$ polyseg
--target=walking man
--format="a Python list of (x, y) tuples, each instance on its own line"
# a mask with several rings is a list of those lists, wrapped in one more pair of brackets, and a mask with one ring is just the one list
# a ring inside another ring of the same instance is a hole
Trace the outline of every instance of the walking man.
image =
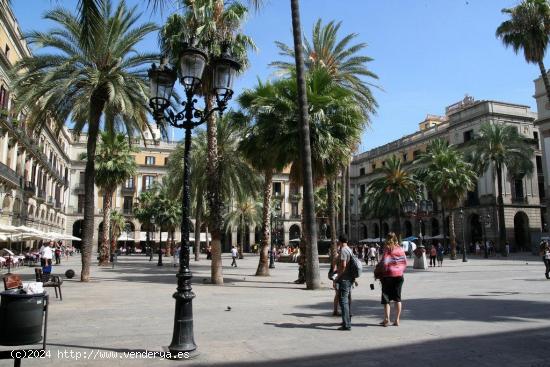
[(354, 280), (351, 274), (349, 263), (352, 261), (352, 252), (347, 243), (347, 237), (344, 235), (340, 235), (338, 240), (340, 248), (340, 254), (337, 266), (337, 275), (332, 286), (339, 291), (339, 302), (341, 310), (342, 320), (342, 326), (337, 330), (343, 330), (350, 331), (351, 327), (350, 304), (349, 299), (351, 295), (351, 290)]
[(238, 251), (235, 246), (232, 246), (231, 253), (232, 257), (232, 261), (231, 266), (233, 266), (237, 267), (236, 258), (237, 260), (238, 255)]

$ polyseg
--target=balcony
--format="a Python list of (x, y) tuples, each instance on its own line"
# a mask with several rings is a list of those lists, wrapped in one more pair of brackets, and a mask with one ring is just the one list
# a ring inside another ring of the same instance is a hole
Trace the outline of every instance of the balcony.
[(133, 215), (133, 208), (124, 208), (122, 211), (124, 215)]
[(289, 197), (290, 202), (298, 202), (300, 201), (302, 197), (300, 193), (292, 193), (294, 194), (290, 194)]
[(133, 195), (135, 192), (135, 186), (129, 187), (125, 187), (124, 185), (121, 189), (122, 195)]
[(513, 197), (512, 199), (512, 203), (517, 204), (528, 204), (528, 200), (527, 197)]
[(42, 189), (38, 189), (38, 193), (37, 198), (38, 200), (45, 201), (47, 196), (46, 193), (46, 191)]
[(80, 183), (76, 185), (75, 184), (74, 192), (77, 193), (84, 193), (84, 183)]
[(24, 184), (24, 192), (32, 196), (33, 195), (35, 195), (36, 191), (36, 187), (34, 183), (30, 181), (25, 181)]
[(0, 163), (0, 176), (11, 183), (15, 186), (21, 186), (21, 178), (10, 168), (6, 165), (2, 163)]

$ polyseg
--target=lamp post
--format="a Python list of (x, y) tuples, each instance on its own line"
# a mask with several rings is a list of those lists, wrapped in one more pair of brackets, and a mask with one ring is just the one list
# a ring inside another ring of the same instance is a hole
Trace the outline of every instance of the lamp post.
[(280, 203), (277, 202), (274, 209), (275, 209), (275, 215), (272, 211), (271, 216), (272, 235), (271, 240), (270, 257), (269, 262), (270, 260), (269, 267), (271, 269), (275, 268), (275, 258), (274, 247), (273, 242), (274, 244), (274, 237), (275, 239), (275, 245), (277, 245), (278, 235), (278, 230), (277, 226), (278, 222), (278, 215), (280, 211), (281, 208)]
[(433, 202), (430, 200), (423, 199), (422, 188), (418, 184), (416, 194), (416, 200), (410, 199), (405, 202), (403, 207), (405, 214), (410, 217), (418, 219), (419, 226), (419, 230), (420, 246), (423, 247), (422, 218), (429, 216), (433, 213)]
[(482, 216), (483, 236), (484, 244), (484, 258), (488, 258), (489, 257), (488, 250), (486, 234), (487, 228), (490, 228), (492, 223), (492, 219), (491, 215), (488, 213)]
[(179, 269), (177, 275), (177, 290), (173, 295), (176, 302), (172, 341), (168, 348), (173, 355), (182, 353), (195, 354), (197, 347), (194, 340), (193, 329), (192, 301), (195, 295), (192, 291), (191, 282), (192, 274), (189, 268), (189, 233), (190, 191), (189, 186), (190, 174), (189, 159), (191, 144), (191, 134), (193, 128), (202, 124), (215, 112), (222, 114), (233, 94), (232, 85), (240, 65), (227, 54), (228, 47), (225, 43), (221, 57), (214, 60), (210, 64), (213, 72), (211, 93), (216, 96), (216, 106), (210, 110), (205, 109), (201, 110), (195, 107), (197, 100), (193, 98), (199, 91), (203, 74), (207, 61), (207, 55), (199, 49), (186, 45), (181, 53), (179, 61), (179, 79), (185, 91), (185, 101), (182, 102), (183, 110), (175, 113), (169, 108), (171, 95), (178, 73), (166, 64), (161, 64), (158, 68), (154, 63), (148, 72), (151, 90), (150, 106), (157, 124), (161, 123), (165, 119), (172, 127), (185, 130), (183, 167), (184, 171), (183, 185), (181, 234), (182, 244), (180, 254)]
[(466, 253), (465, 232), (465, 227), (464, 214), (463, 209), (460, 209), (459, 215), (460, 215), (461, 222), (462, 228), (462, 242), (463, 244), (462, 249), (463, 253), (462, 262), (468, 262), (467, 256)]

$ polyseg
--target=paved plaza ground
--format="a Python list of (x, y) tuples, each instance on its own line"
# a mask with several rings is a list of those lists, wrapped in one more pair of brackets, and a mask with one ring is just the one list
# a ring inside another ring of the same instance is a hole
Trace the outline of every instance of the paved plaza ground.
[[(544, 279), (543, 265), (539, 258), (530, 256), (485, 259), (476, 258), (466, 262), (445, 260), (444, 267), (422, 271), (407, 269), (404, 288), (404, 311), (401, 327), (378, 327), (382, 317), (379, 282), (373, 292), (368, 288), (373, 278), (370, 266), (359, 280), (360, 285), (353, 291), (352, 332), (337, 331), (341, 318), (331, 317), (333, 292), (325, 275), (328, 270), (326, 263), (321, 265), (323, 289), (312, 292), (292, 283), (297, 274), (297, 264), (277, 263), (271, 277), (261, 278), (253, 276), (258, 260), (256, 255), (240, 260), (236, 269), (229, 266), (231, 260), (224, 257), (225, 287), (208, 285), (209, 261), (192, 262), (196, 297), (194, 301), (195, 339), (201, 354), (193, 360), (128, 359), (124, 352), (159, 351), (170, 342), (174, 310), (175, 270), (169, 263), (161, 268), (143, 256), (121, 256), (116, 269), (93, 267), (93, 279), (89, 284), (67, 279), (63, 285), (63, 301), (56, 300), (52, 289), (48, 337), (49, 358), (42, 360), (23, 360), (22, 366), (263, 366), (273, 367), (294, 366), (533, 366), (550, 366), (550, 280)], [(68, 268), (79, 270), (79, 257), (74, 256), (53, 270), (61, 274)], [(32, 268), (20, 268), (15, 271), (31, 279)], [(0, 366), (13, 365), (11, 360), (0, 361)]]

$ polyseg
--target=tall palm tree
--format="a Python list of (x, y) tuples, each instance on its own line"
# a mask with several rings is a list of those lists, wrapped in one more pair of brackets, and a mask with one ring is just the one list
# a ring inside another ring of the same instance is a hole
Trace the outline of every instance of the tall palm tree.
[(477, 137), (473, 140), (470, 154), (470, 158), (473, 163), (475, 168), (479, 175), (484, 174), (491, 166), (495, 168), (497, 179), (497, 199), (499, 231), (499, 246), (501, 251), (505, 253), (506, 232), (502, 189), (503, 181), (503, 169), (506, 167), (511, 176), (521, 180), (526, 175), (530, 175), (533, 171), (533, 150), (525, 138), (518, 132), (517, 128), (511, 125), (484, 123), (481, 126)]
[[(101, 16), (93, 19), (97, 24), (87, 42), (80, 42), (85, 24), (79, 22), (79, 16), (61, 8), (47, 12), (45, 18), (56, 23), (58, 27), (46, 32), (32, 32), (27, 35), (28, 42), (42, 47), (45, 51), (23, 59), (14, 66), (13, 88), (17, 96), (17, 111), (28, 108), (28, 123), (31, 128), (38, 129), (52, 118), (60, 129), (70, 117), (74, 122), (73, 129), (78, 134), (87, 126), (87, 157), (94, 157), (102, 119), (104, 129), (108, 131), (123, 130), (130, 136), (151, 129), (147, 119), (148, 111), (148, 85), (145, 79), (144, 66), (157, 59), (156, 55), (137, 52), (136, 45), (157, 27), (151, 23), (136, 25), (140, 15), (135, 7), (127, 8), (123, 0), (113, 9), (110, 0), (96, 0)], [(81, 281), (89, 281), (92, 252), (94, 202), (95, 160), (87, 159), (85, 171), (84, 219)]]
[(163, 177), (162, 181), (158, 187), (155, 203), (157, 208), (158, 222), (161, 228), (161, 234), (164, 228), (167, 232), (167, 255), (169, 256), (174, 252), (175, 232), (181, 222), (181, 200), (179, 200), (177, 196), (172, 195), (173, 189), (173, 184), (170, 182), (173, 180), (173, 176), (170, 175)]
[[(466, 162), (463, 154), (453, 147), (449, 145), (447, 141), (440, 139), (435, 139), (428, 145), (425, 153), (422, 153), (414, 163), (420, 166), (418, 173), (419, 177), (425, 184), (433, 195), (441, 199), (444, 223), (445, 219), (444, 209), (448, 209), (450, 214), (449, 218), (451, 249), (451, 259), (456, 259), (456, 239), (454, 223), (454, 209), (459, 205), (468, 192), (475, 189), (477, 182), (477, 175), (471, 163)], [(444, 227), (444, 237), (445, 235), (445, 224)]]
[[(239, 148), (239, 144), (245, 132), (245, 126), (235, 119), (234, 114), (230, 111), (217, 121), (217, 133), (218, 159), (220, 163), (219, 172), (224, 179), (220, 181), (220, 197), (224, 205), (228, 204), (231, 198), (242, 197), (249, 195), (255, 195), (260, 189), (261, 181), (256, 173), (245, 159)], [(201, 219), (205, 209), (203, 200), (207, 196), (206, 187), (208, 176), (208, 170), (205, 166), (209, 149), (207, 131), (201, 130), (193, 141), (193, 148), (191, 158), (191, 191), (196, 215), (195, 240), (199, 239)], [(181, 195), (183, 176), (183, 170), (181, 164), (184, 149), (181, 143), (169, 158), (169, 175), (173, 178), (171, 186), (176, 188), (172, 191), (174, 195)]]
[(291, 160), (287, 150), (282, 146), (272, 144), (272, 138), (277, 132), (278, 126), (282, 126), (284, 116), (278, 115), (275, 111), (257, 103), (258, 99), (265, 98), (271, 98), (276, 93), (274, 84), (261, 82), (254, 88), (243, 92), (237, 100), (248, 116), (237, 116), (249, 124), (248, 119), (252, 120), (252, 124), (244, 134), (238, 147), (251, 166), (264, 175), (263, 190), (262, 235), (259, 263), (256, 273), (257, 276), (269, 276), (268, 252), (271, 241), (271, 229), (273, 225), (271, 221), (271, 215), (273, 172), (282, 170)]
[(135, 206), (133, 207), (134, 216), (139, 222), (147, 228), (146, 235), (146, 240), (147, 244), (150, 248), (150, 251), (153, 251), (150, 241), (150, 232), (152, 228), (151, 223), (153, 218), (156, 218), (158, 215), (158, 205), (156, 205), (156, 202), (158, 187), (154, 186), (148, 190), (142, 191)]
[(550, 101), (550, 84), (543, 61), (550, 38), (550, 5), (548, 0), (523, 0), (520, 4), (513, 8), (503, 9), (503, 13), (510, 15), (510, 19), (503, 22), (496, 30), (496, 36), (500, 38), (506, 47), (511, 46), (516, 53), (522, 52), (527, 63), (534, 63), (538, 64), (544, 83), (549, 103)]
[(100, 251), (99, 265), (108, 265), (109, 261), (109, 234), (111, 230), (109, 217), (111, 217), (112, 198), (117, 187), (136, 174), (137, 170), (137, 165), (133, 154), (139, 151), (131, 146), (125, 136), (121, 134), (117, 134), (113, 135), (107, 132), (101, 133), (101, 139), (95, 156), (96, 170), (95, 184), (103, 191), (103, 228)]
[[(245, 67), (248, 63), (247, 53), (249, 49), (255, 49), (255, 45), (251, 38), (239, 32), (248, 12), (248, 8), (238, 1), (225, 2), (221, 0), (196, 0), (183, 2), (184, 13), (171, 15), (159, 35), (162, 50), (171, 60), (178, 62), (180, 55), (181, 49), (193, 42), (207, 53), (211, 61), (216, 59), (222, 52), (227, 51)], [(223, 175), (223, 164), (220, 160), (219, 149), (217, 138), (217, 122), (216, 117), (213, 113), (207, 121), (208, 153), (207, 168), (208, 166), (207, 195), (210, 212), (209, 224), (212, 236), (212, 256), (211, 279), (213, 284), (223, 284), (223, 277), (221, 257), (221, 241), (223, 221), (222, 213), (223, 201), (221, 190), (222, 181), (226, 178)], [(212, 91), (212, 75), (213, 65), (210, 61), (206, 66), (201, 85), (201, 93), (204, 98), (206, 109), (212, 109), (215, 96)]]
[[(304, 58), (304, 65), (307, 70), (321, 67), (325, 68), (334, 79), (337, 84), (352, 92), (359, 105), (367, 118), (369, 113), (375, 112), (378, 105), (370, 88), (375, 85), (367, 80), (379, 78), (366, 66), (373, 58), (358, 54), (368, 47), (366, 43), (349, 44), (359, 36), (355, 33), (349, 34), (340, 39), (338, 33), (342, 23), (333, 21), (323, 25), (322, 20), (318, 19), (313, 27), (311, 39), (303, 38)], [(279, 74), (288, 75), (295, 71), (295, 64), (287, 61), (275, 61), (270, 65), (277, 68)], [(277, 40), (276, 44), (279, 49), (279, 55), (295, 59), (294, 49)]]
[[(350, 92), (336, 84), (325, 68), (315, 68), (307, 76), (307, 86), (311, 123), (309, 131), (312, 152), (310, 157), (315, 175), (312, 179), (319, 185), (327, 177), (334, 178), (341, 164), (350, 156), (352, 147), (357, 144), (364, 124), (363, 114)], [(304, 160), (300, 150), (301, 144), (299, 118), (299, 109), (297, 104), (298, 92), (294, 77), (273, 82), (260, 83), (253, 89), (244, 92), (240, 98), (241, 105), (255, 120), (255, 126), (265, 138), (266, 149), (257, 149), (255, 155), (257, 159), (281, 165), (292, 164), (291, 179), (299, 185), (304, 185), (302, 170)], [(303, 268), (300, 274), (303, 275)]]
[(399, 235), (401, 231), (400, 219), (404, 202), (415, 195), (416, 189), (418, 182), (410, 172), (402, 168), (401, 161), (398, 157), (394, 155), (384, 162), (386, 164), (376, 169), (375, 172), (378, 176), (369, 183), (366, 192), (366, 196), (375, 202), (374, 208), (380, 210), (379, 215), (387, 211), (395, 217), (397, 225), (393, 230)]
[[(310, 72), (315, 69), (322, 68), (326, 70), (335, 83), (351, 92), (362, 110), (365, 122), (369, 122), (369, 114), (375, 112), (377, 105), (370, 88), (373, 84), (364, 79), (378, 79), (377, 75), (370, 71), (367, 66), (368, 62), (372, 61), (371, 57), (358, 55), (366, 47), (365, 43), (349, 45), (358, 35), (354, 33), (346, 35), (342, 39), (338, 39), (338, 33), (342, 23), (332, 21), (324, 25), (320, 18), (315, 24), (312, 32), (311, 41), (304, 37), (303, 41), (304, 55), (303, 59), (305, 67)], [(277, 68), (280, 74), (287, 75), (294, 73), (297, 64), (294, 49), (281, 42), (276, 42), (282, 56), (293, 58), (296, 62), (278, 61), (274, 62), (270, 65)], [(346, 216), (349, 222), (349, 185), (345, 184), (347, 168), (342, 170), (341, 178), (344, 182), (341, 186), (342, 192), (340, 205), (341, 209), (342, 231), (345, 231)], [(328, 190), (328, 202), (333, 203), (335, 190)], [(332, 239), (332, 248), (336, 247), (336, 233), (334, 229)], [(346, 168), (351, 160), (351, 154), (345, 161), (340, 163)], [(330, 210), (331, 222), (337, 220), (331, 216), (336, 216), (336, 210)], [(328, 184), (334, 186), (333, 181)]]
[(227, 233), (233, 228), (239, 228), (241, 231), (241, 240), (238, 244), (239, 258), (243, 258), (246, 229), (248, 227), (255, 227), (262, 222), (262, 204), (257, 201), (254, 197), (243, 197), (237, 199), (233, 206), (226, 215), (224, 219), (225, 221), (225, 229)]

